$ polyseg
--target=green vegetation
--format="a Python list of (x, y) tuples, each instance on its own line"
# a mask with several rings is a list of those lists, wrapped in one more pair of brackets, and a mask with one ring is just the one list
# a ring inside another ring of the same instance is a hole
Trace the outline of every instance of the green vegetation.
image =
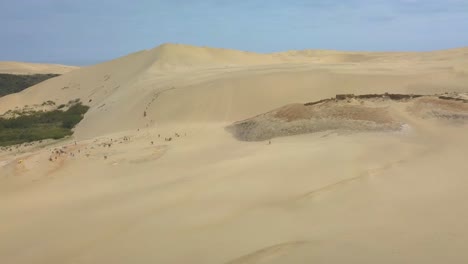
[(31, 112), (12, 118), (0, 118), (0, 146), (6, 146), (47, 139), (59, 139), (72, 134), (73, 133), (72, 129), (82, 120), (89, 107), (81, 104), (80, 102), (72, 101), (67, 110), (63, 111), (58, 109), (47, 112)]
[(4, 74), (0, 74), (0, 97), (13, 93), (19, 92), (27, 88), (54, 77), (59, 76), (59, 74), (42, 74), (26, 75)]

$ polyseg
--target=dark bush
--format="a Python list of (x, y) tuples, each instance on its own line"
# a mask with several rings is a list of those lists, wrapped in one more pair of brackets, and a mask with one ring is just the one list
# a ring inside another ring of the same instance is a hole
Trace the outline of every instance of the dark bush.
[(46, 139), (58, 139), (73, 134), (72, 130), (82, 119), (89, 108), (90, 107), (77, 103), (65, 111), (55, 110), (47, 112), (34, 112), (30, 114), (8, 119), (0, 118), (0, 146), (5, 146)]
[(13, 93), (19, 92), (27, 88), (54, 77), (59, 76), (58, 74), (42, 74), (26, 75), (4, 74), (0, 74), (0, 97)]

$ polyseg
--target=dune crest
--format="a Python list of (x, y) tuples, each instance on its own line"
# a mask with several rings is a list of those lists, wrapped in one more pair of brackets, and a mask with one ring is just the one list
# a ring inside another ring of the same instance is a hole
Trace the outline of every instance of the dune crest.
[(4, 61), (0, 61), (0, 73), (13, 74), (22, 74), (26, 75), (33, 74), (51, 74), (49, 73), (58, 74), (64, 74), (77, 69), (80, 67), (55, 64), (50, 64), (32, 63), (22, 62)]
[(167, 67), (171, 66), (176, 67), (198, 67), (203, 66), (207, 67), (220, 66), (233, 66), (269, 64), (280, 61), (268, 54), (261, 54), (250, 52), (227, 49), (203, 47), (192, 46), (188, 45), (167, 43), (150, 50), (155, 59), (156, 64), (163, 67)]

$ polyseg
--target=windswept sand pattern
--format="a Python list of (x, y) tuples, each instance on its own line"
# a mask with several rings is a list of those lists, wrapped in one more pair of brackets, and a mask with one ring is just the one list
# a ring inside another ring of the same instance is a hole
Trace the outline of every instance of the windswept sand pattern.
[(144, 113), (144, 117), (146, 117), (148, 109), (150, 108), (153, 103), (157, 100), (159, 96), (165, 92), (176, 89), (175, 87), (171, 87), (160, 91), (155, 92), (153, 96), (151, 97), (151, 101), (146, 105)]
[(225, 264), (255, 264), (268, 263), (277, 258), (288, 253), (292, 249), (306, 245), (309, 242), (305, 241), (292, 241), (271, 246), (261, 249), (246, 255), (234, 260), (228, 262)]
[(312, 198), (323, 193), (330, 192), (334, 190), (332, 189), (338, 188), (344, 186), (348, 184), (356, 183), (361, 180), (364, 181), (369, 178), (377, 176), (386, 170), (405, 162), (407, 162), (403, 160), (392, 162), (378, 168), (369, 169), (362, 173), (356, 176), (332, 183), (332, 184), (321, 187), (297, 196), (289, 201), (299, 202), (307, 200)]

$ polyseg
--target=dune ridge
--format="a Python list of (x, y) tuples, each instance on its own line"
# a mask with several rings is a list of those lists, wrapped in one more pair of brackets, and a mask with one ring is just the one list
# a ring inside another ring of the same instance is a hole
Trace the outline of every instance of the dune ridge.
[[(380, 94), (354, 95), (338, 95), (334, 98), (303, 104), (291, 104), (248, 119), (236, 122), (225, 128), (239, 140), (248, 141), (257, 141), (270, 140), (276, 137), (296, 135), (329, 131), (339, 133), (381, 131), (387, 132), (400, 131), (408, 127), (408, 121), (405, 116), (412, 115), (418, 118), (433, 118), (456, 122), (468, 122), (468, 100), (464, 99), (468, 94), (436, 95), (431, 96), (417, 95), (389, 94)], [(447, 121), (446, 125), (451, 125)]]
[[(91, 110), (77, 129), (77, 136), (92, 137), (114, 131), (132, 129), (166, 123), (183, 122), (232, 122), (288, 104), (324, 98), (351, 91), (384, 93), (388, 92), (429, 94), (455, 91), (463, 92), (467, 87), (463, 84), (468, 78), (464, 64), (467, 60), (466, 49), (420, 53), (383, 53), (350, 53), (331, 51), (319, 51), (317, 56), (312, 56), (311, 50), (293, 53), (259, 54), (222, 49), (216, 49), (175, 44), (166, 44), (153, 49), (137, 52), (115, 60), (77, 70), (30, 88), (23, 92), (0, 99), (0, 114), (18, 106), (39, 104), (50, 99), (59, 104), (78, 98), (91, 106)], [(354, 56), (375, 57), (371, 60), (361, 60), (357, 67)], [(445, 61), (439, 58), (447, 53)], [(147, 112), (147, 117), (143, 118), (143, 112)], [(157, 97), (157, 103), (150, 103)], [(126, 122), (116, 122), (117, 118)], [(420, 63), (422, 57), (426, 62)]]
[(51, 74), (49, 73), (58, 74), (64, 74), (73, 70), (79, 69), (79, 67), (56, 64), (46, 64), (36, 63), (22, 62), (4, 61), (0, 61), (0, 73), (13, 74), (27, 75), (32, 74)]

